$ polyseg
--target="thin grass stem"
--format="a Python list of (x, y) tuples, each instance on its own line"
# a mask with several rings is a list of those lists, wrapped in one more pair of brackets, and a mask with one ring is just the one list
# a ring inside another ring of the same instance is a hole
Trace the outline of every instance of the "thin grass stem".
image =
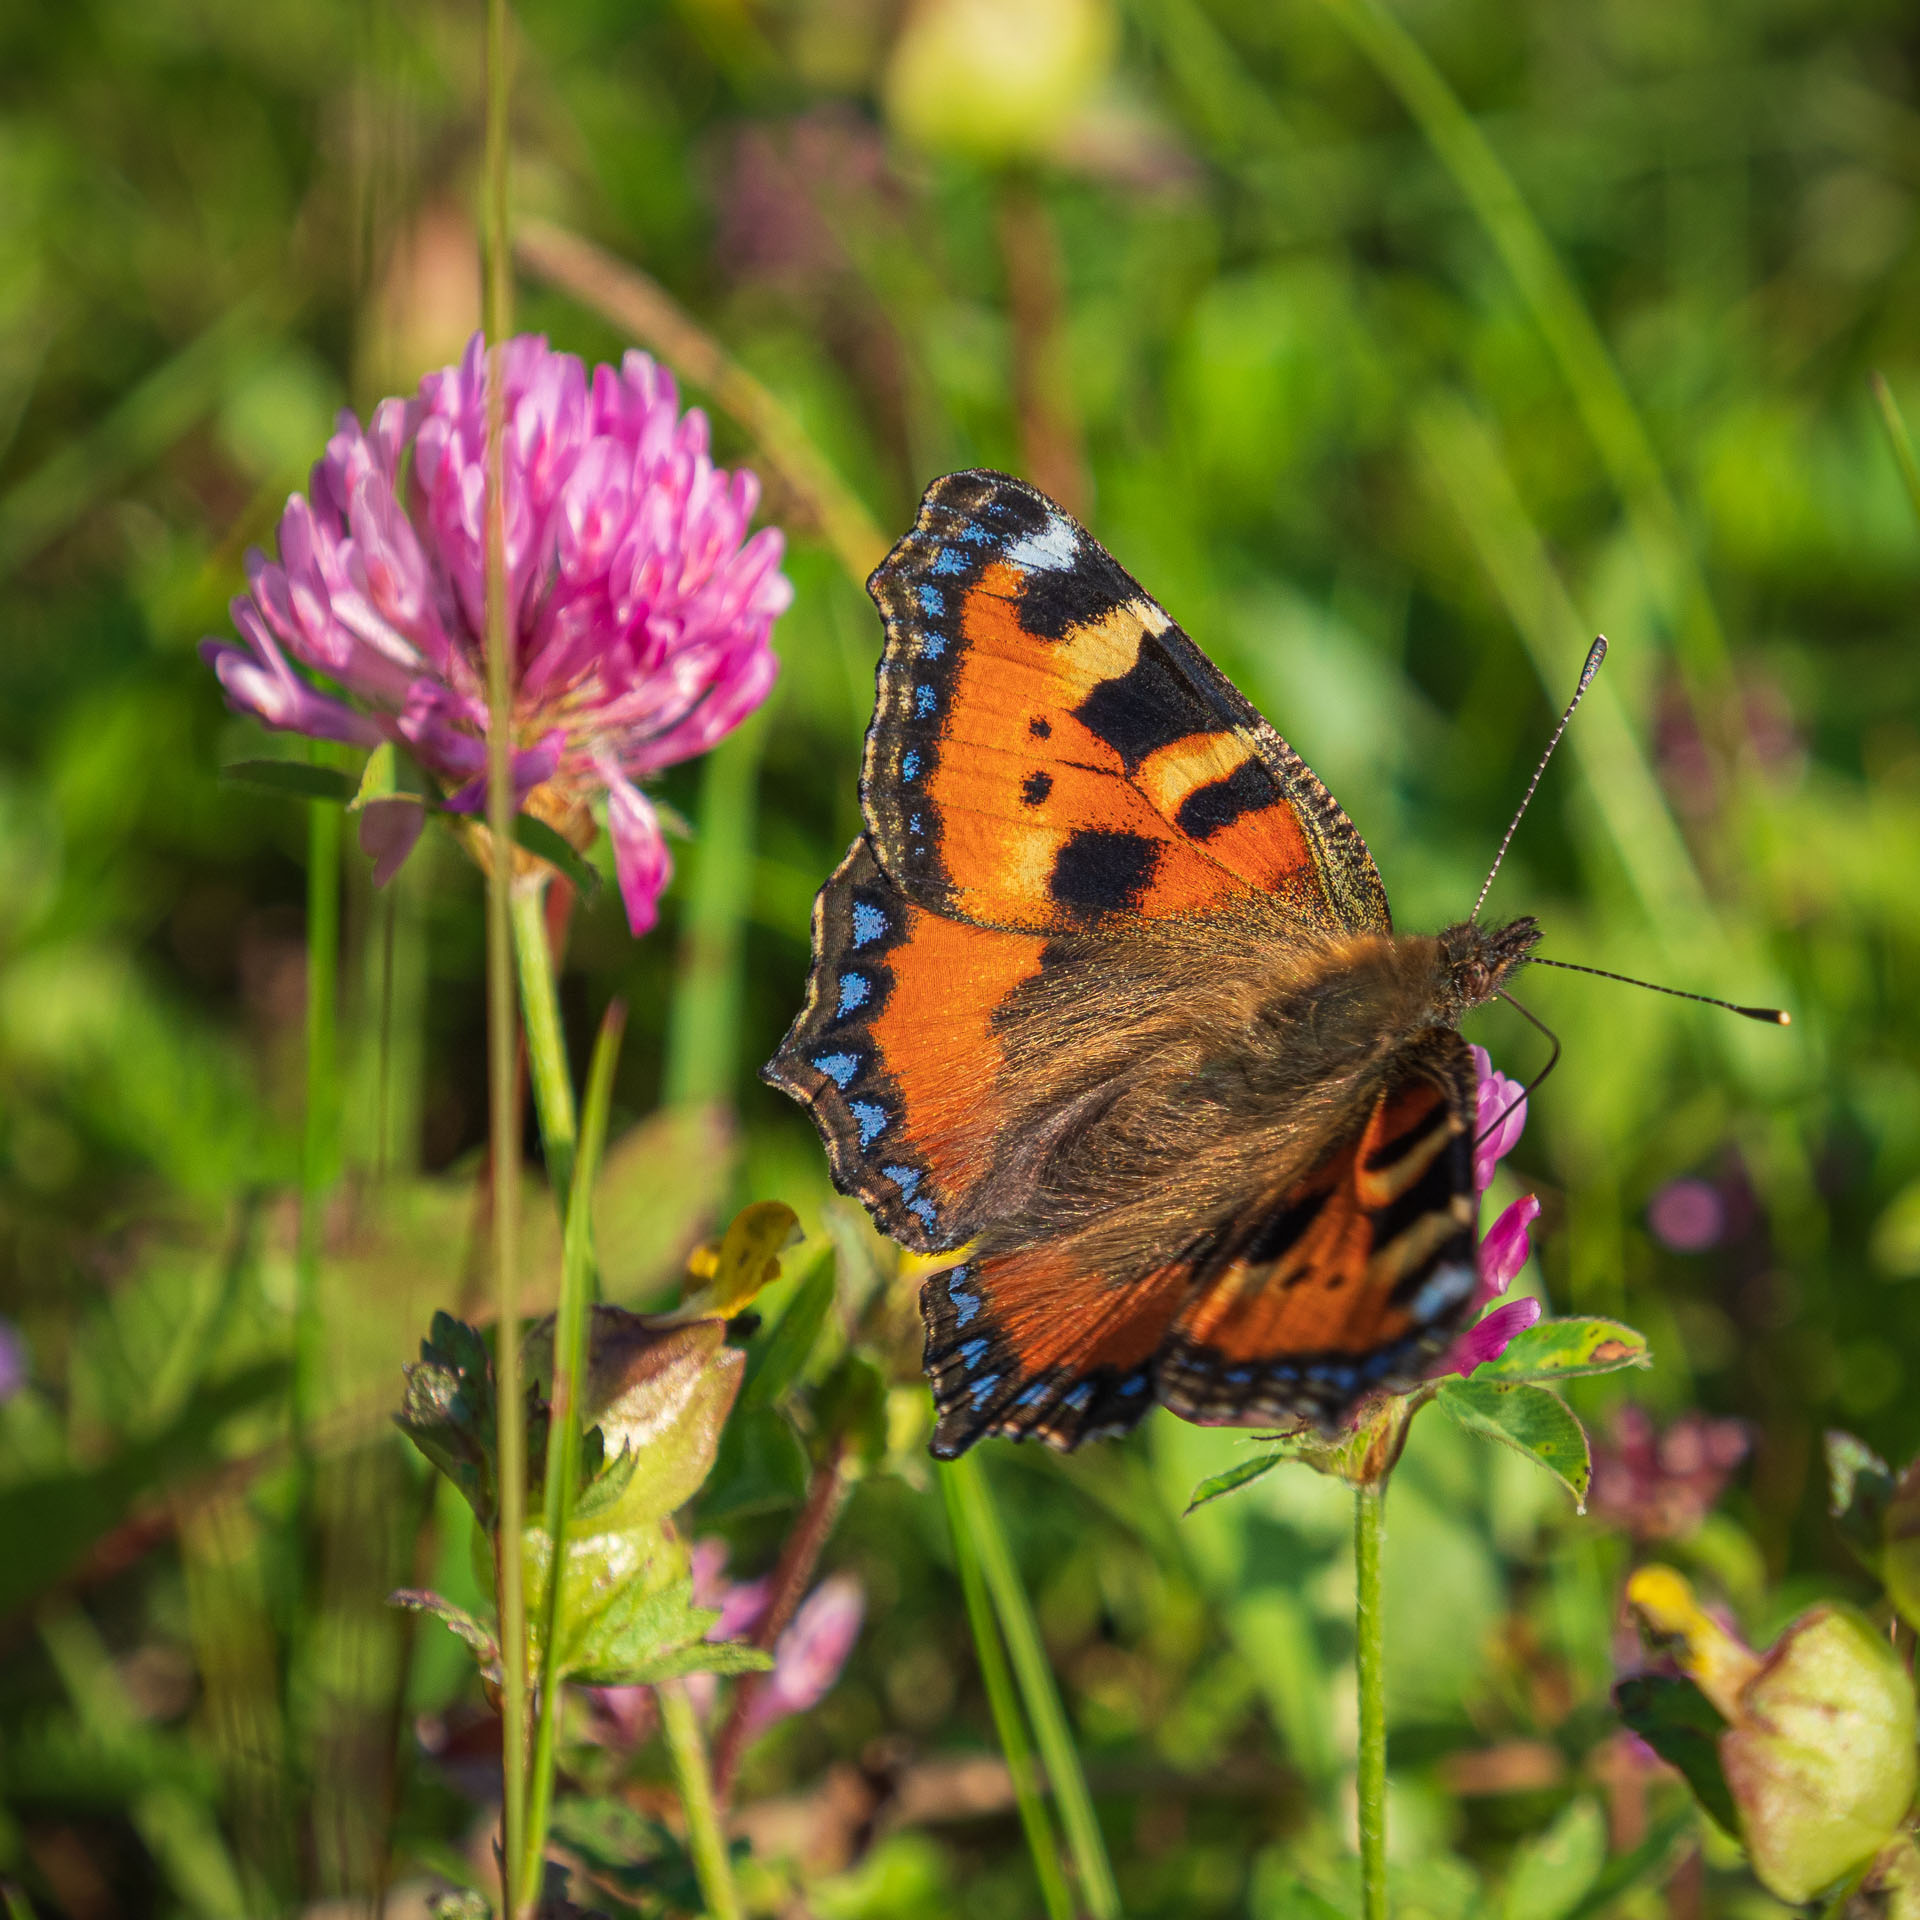
[(511, 301), (508, 196), (508, 18), (506, 0), (486, 0), (485, 256), (484, 319), (489, 348), (487, 392), (486, 631), (488, 709), (487, 821), (490, 839), (486, 907), (493, 1260), (497, 1293), (496, 1345), (499, 1499), (495, 1560), (503, 1674), (503, 1826), (501, 1860), (503, 1904), (508, 1920), (519, 1920), (528, 1896), (521, 1877), (526, 1822), (528, 1673), (522, 1551), (526, 1487), (525, 1409), (522, 1395), (518, 1258), (520, 1148), (516, 1123), (516, 1021), (511, 899), (514, 862), (512, 759), (513, 696), (507, 591), (504, 480), (505, 365)]
[(569, 1197), (573, 1190), (578, 1127), (573, 1086), (562, 1027), (545, 912), (545, 884), (521, 878), (512, 889), (513, 934), (518, 961), (522, 1012), (535, 1105), (549, 1180), (564, 1219), (570, 1219)]
[[(292, 1418), (304, 1503), (311, 1490), (311, 1446), (320, 1386), (325, 1376), (325, 1315), (320, 1293), (325, 1204), (338, 1172), (339, 1114), (337, 1039), (343, 814), (336, 805), (316, 801), (308, 807), (306, 1059), (305, 1115), (296, 1257)], [(332, 764), (331, 747), (316, 742), (313, 757), (322, 764)]]
[(700, 388), (753, 438), (759, 457), (775, 473), (856, 584), (862, 585), (890, 545), (866, 508), (784, 402), (744, 369), (651, 277), (564, 228), (532, 218), (522, 223), (515, 242), (523, 266), (656, 354), (685, 381)]
[(731, 1860), (711, 1782), (707, 1756), (698, 1718), (682, 1680), (662, 1681), (656, 1688), (663, 1731), (672, 1761), (686, 1825), (686, 1833), (709, 1920), (741, 1920), (742, 1908), (733, 1878)]
[(1876, 369), (1869, 378), (1873, 394), (1887, 433), (1893, 455), (1915, 516), (1920, 518), (1920, 460), (1902, 413), (1885, 374)]
[(981, 1569), (958, 1477), (950, 1468), (938, 1474), (983, 1685), (1009, 1775), (1048, 1920), (1074, 1920), (1073, 1905), (1052, 1822), (1047, 1811), (1027, 1731)]
[(1359, 1737), (1357, 1763), (1358, 1834), (1363, 1920), (1385, 1920), (1388, 1912), (1386, 1854), (1386, 1713), (1385, 1640), (1382, 1597), (1385, 1479), (1362, 1484), (1355, 1490), (1356, 1654)]
[(1558, 364), (1599, 458), (1622, 501), (1658, 584), (1674, 600), (1676, 656), (1696, 695), (1731, 685), (1730, 654), (1717, 612), (1653, 442), (1596, 323), (1513, 178), (1439, 69), (1382, 0), (1322, 0), (1402, 101), (1487, 234)]
[(529, 1798), (524, 1886), (539, 1887), (551, 1810), (562, 1683), (555, 1664), (563, 1617), (567, 1545), (582, 1447), (581, 1382), (585, 1379), (593, 1277), (591, 1195), (605, 1146), (615, 1070), (626, 1019), (625, 1005), (616, 999), (606, 1011), (591, 1062), (580, 1145), (567, 1204), (561, 1288), (553, 1340), (553, 1385), (543, 1517), (551, 1546), (542, 1643), (543, 1653)]
[(1112, 1871), (1084, 1775), (1032, 1609), (1022, 1585), (983, 1470), (973, 1455), (964, 1455), (947, 1470), (958, 1486), (963, 1523), (969, 1530), (1022, 1693), (1074, 1865), (1083, 1905), (1093, 1920), (1117, 1920), (1120, 1908)]

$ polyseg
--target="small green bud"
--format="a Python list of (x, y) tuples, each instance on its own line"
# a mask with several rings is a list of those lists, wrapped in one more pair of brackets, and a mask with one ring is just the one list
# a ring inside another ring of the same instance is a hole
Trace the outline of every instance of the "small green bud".
[(1107, 71), (1115, 35), (1108, 0), (920, 0), (909, 13), (893, 49), (883, 89), (889, 118), (902, 137), (928, 150), (966, 153), (991, 162), (1030, 158), (1045, 152), (1077, 110), (1085, 106)]

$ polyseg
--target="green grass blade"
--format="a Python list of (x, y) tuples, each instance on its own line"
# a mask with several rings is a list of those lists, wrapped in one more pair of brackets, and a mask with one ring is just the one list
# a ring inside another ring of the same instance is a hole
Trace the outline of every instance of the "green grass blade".
[(1884, 373), (1876, 369), (1871, 376), (1871, 386), (1902, 481), (1917, 518), (1920, 518), (1920, 462), (1901, 410)]
[(1074, 1910), (1054, 1831), (1035, 1770), (1033, 1752), (982, 1573), (959, 1476), (949, 1468), (938, 1473), (981, 1676), (1009, 1774), (1048, 1920), (1073, 1920)]
[[(591, 1196), (605, 1147), (613, 1085), (626, 1017), (625, 1004), (615, 1000), (606, 1010), (590, 1068), (580, 1144), (567, 1205), (561, 1287), (554, 1336), (554, 1384), (543, 1515), (551, 1546), (543, 1647), (549, 1668), (559, 1643), (566, 1565), (566, 1539), (574, 1503), (582, 1440), (578, 1391), (585, 1375), (592, 1288)], [(552, 1802), (561, 1683), (551, 1671), (542, 1673), (529, 1798), (524, 1886), (539, 1887)]]
[(1726, 687), (1732, 680), (1726, 639), (1653, 443), (1598, 327), (1512, 176), (1440, 71), (1381, 0), (1322, 0), (1402, 101), (1486, 232), (1558, 364), (1596, 451), (1624, 505), (1656, 579), (1677, 580), (1675, 638), (1682, 669), (1697, 688)]
[(1121, 1910), (1105, 1846), (1063, 1707), (1028, 1598), (1023, 1587), (983, 1471), (975, 1456), (968, 1454), (945, 1469), (957, 1485), (963, 1522), (970, 1531), (1019, 1683), (1075, 1867), (1085, 1908), (1094, 1920), (1114, 1920)]

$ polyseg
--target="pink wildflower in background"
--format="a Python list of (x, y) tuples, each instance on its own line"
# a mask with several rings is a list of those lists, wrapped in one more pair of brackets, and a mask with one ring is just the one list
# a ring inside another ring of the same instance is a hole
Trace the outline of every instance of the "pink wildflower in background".
[[(713, 467), (704, 415), (679, 411), (673, 379), (641, 353), (592, 370), (533, 335), (506, 343), (505, 499), (509, 614), (514, 653), (514, 799), (584, 847), (594, 830), (588, 803), (602, 795), (631, 930), (647, 931), (671, 868), (658, 817), (637, 782), (709, 749), (763, 701), (777, 673), (768, 633), (793, 594), (779, 568), (783, 537), (773, 528), (747, 534), (760, 489), (753, 474)], [(460, 365), (425, 377), (415, 398), (383, 400), (366, 428), (345, 412), (305, 495), (292, 496), (280, 523), (277, 562), (249, 555), (250, 591), (231, 607), (243, 645), (211, 639), (202, 646), (232, 705), (274, 727), (370, 748), (388, 740), (414, 757), (458, 812), (484, 809), (486, 764), (485, 551), (487, 356), (477, 335)], [(386, 879), (418, 836), (418, 809), (369, 808), (362, 839)]]
[[(774, 1664), (755, 1696), (746, 1723), (752, 1739), (780, 1720), (810, 1710), (832, 1689), (852, 1651), (864, 1619), (864, 1594), (860, 1582), (849, 1574), (828, 1576), (806, 1596), (772, 1646)], [(707, 1535), (694, 1542), (690, 1554), (695, 1603), (721, 1615), (705, 1636), (712, 1642), (744, 1640), (759, 1626), (772, 1599), (770, 1578), (738, 1583), (727, 1578), (728, 1545), (718, 1537)], [(650, 1686), (586, 1688), (596, 1738), (606, 1745), (629, 1750), (651, 1735), (656, 1722)], [(688, 1681), (689, 1692), (701, 1713), (710, 1714), (719, 1695), (718, 1683), (711, 1674), (695, 1674)]]
[[(1485, 1048), (1470, 1048), (1479, 1075), (1475, 1133), (1486, 1135), (1475, 1148), (1474, 1179), (1477, 1193), (1484, 1194), (1500, 1162), (1517, 1144), (1526, 1122), (1526, 1104), (1520, 1084), (1494, 1069)], [(1479, 1247), (1479, 1281), (1471, 1310), (1478, 1312), (1506, 1293), (1530, 1257), (1530, 1230), (1541, 1209), (1537, 1197), (1529, 1193), (1511, 1204), (1485, 1233)], [(1525, 1296), (1495, 1309), (1469, 1325), (1430, 1370), (1430, 1377), (1471, 1374), (1480, 1364), (1498, 1357), (1518, 1334), (1535, 1324), (1542, 1315), (1541, 1302)]]

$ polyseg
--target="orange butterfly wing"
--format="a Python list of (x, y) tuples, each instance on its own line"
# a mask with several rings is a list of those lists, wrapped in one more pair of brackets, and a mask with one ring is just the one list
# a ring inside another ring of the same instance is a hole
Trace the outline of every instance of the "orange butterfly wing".
[(984, 470), (950, 475), (928, 488), (917, 522), (868, 582), (888, 629), (862, 777), (863, 810), (880, 865), (915, 902), (976, 925), (1043, 932), (1079, 930), (1112, 915), (1199, 912), (1251, 891), (1281, 896), (1305, 922), (1330, 934), (1389, 930), (1385, 892), (1361, 837), (1312, 772), (1098, 542), (1032, 487)]
[(1236, 1227), (1202, 1266), (1158, 1364), (1158, 1395), (1175, 1413), (1199, 1421), (1305, 1417), (1329, 1425), (1364, 1393), (1410, 1388), (1467, 1319), (1478, 1281), (1472, 1153), (1476, 1074), (1466, 1043), (1456, 1031), (1434, 1028), (1396, 1058), (1361, 1130), (1331, 1150), (1309, 1174)]
[(968, 1203), (988, 1170), (999, 1111), (995, 1087), (1000, 1057), (992, 1016), (1010, 992), (1040, 971), (1045, 937), (989, 931), (948, 919), (912, 903), (890, 882), (862, 837), (817, 897), (814, 913), (814, 963), (806, 1004), (763, 1077), (805, 1104), (822, 1132), (836, 1187), (864, 1201), (883, 1230), (918, 1252), (944, 1251), (962, 1244), (977, 1228)]

